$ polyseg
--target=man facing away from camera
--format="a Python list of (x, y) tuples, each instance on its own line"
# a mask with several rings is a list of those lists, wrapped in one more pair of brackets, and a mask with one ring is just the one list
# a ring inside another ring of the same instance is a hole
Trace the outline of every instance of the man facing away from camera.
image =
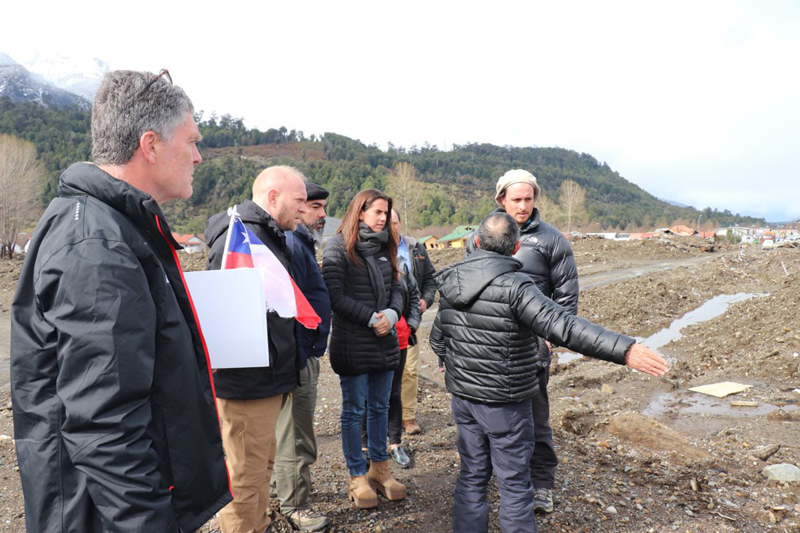
[(521, 272), (522, 264), (512, 256), (519, 248), (520, 225), (507, 213), (493, 213), (482, 221), (477, 231), (477, 249), (465, 259), (435, 275), (440, 295), (440, 306), (430, 336), (432, 350), (445, 361), (445, 385), (452, 394), (452, 409), (457, 428), (457, 446), (461, 459), (461, 471), (454, 490), (453, 532), (485, 532), (488, 528), (487, 486), (494, 471), (501, 497), (500, 526), (504, 533), (536, 531), (533, 506), (534, 492), (530, 476), (530, 461), (534, 447), (534, 423), (530, 399), (539, 391), (538, 372), (543, 363), (538, 347), (540, 337), (585, 355), (620, 364), (657, 376), (668, 372), (667, 362), (656, 353), (627, 337), (575, 316), (542, 294), (527, 274)]
[(95, 97), (91, 120), (93, 163), (75, 163), (60, 176), (58, 194), (41, 217), (25, 260), (12, 307), (11, 384), (16, 445), (28, 531), (146, 531), (173, 532), (197, 530), (232, 498), (225, 466), (210, 370), (203, 337), (177, 258), (175, 242), (160, 206), (172, 199), (191, 197), (193, 168), (202, 161), (195, 144), (202, 138), (192, 115), (193, 105), (182, 89), (172, 84), (168, 73), (116, 71), (106, 75)]
[[(543, 294), (573, 314), (577, 314), (579, 292), (578, 273), (570, 245), (558, 229), (540, 219), (540, 214), (535, 205), (541, 193), (537, 179), (529, 172), (519, 168), (507, 172), (497, 180), (495, 201), (499, 206), (495, 212), (505, 212), (516, 221), (520, 229), (520, 247), (513, 256), (523, 264), (520, 271), (528, 275)], [(530, 465), (532, 482), (535, 490), (534, 508), (538, 512), (552, 513), (554, 507), (552, 494), (558, 462), (553, 443), (553, 435), (550, 423), (550, 405), (548, 392), (551, 352), (549, 343), (542, 340), (539, 347), (542, 364), (538, 372), (539, 392), (531, 398), (532, 413), (535, 429), (535, 445)], [(468, 253), (474, 250), (475, 244), (473, 239), (467, 246)]]

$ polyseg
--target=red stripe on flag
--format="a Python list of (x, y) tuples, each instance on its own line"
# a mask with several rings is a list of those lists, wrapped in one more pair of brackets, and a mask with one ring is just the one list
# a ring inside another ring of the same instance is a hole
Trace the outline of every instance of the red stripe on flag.
[(230, 251), (228, 254), (225, 267), (226, 269), (247, 268), (253, 268), (254, 266), (252, 256), (253, 255)]
[(296, 308), (297, 310), (296, 320), (308, 329), (316, 329), (321, 322), (321, 318), (316, 313), (313, 308), (297, 286), (293, 279), (290, 278), (294, 292)]

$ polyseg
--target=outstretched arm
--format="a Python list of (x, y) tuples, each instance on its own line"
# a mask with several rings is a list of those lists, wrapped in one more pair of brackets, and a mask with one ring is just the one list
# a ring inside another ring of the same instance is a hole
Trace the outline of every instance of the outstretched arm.
[(668, 372), (669, 368), (667, 361), (654, 351), (642, 344), (634, 343), (628, 350), (625, 355), (625, 362), (627, 366), (648, 374), (655, 376), (663, 376)]

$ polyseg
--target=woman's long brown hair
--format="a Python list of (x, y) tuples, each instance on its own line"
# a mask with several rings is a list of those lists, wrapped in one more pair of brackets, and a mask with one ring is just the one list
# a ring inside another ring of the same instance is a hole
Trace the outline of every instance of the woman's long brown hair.
[(348, 257), (351, 263), (360, 268), (362, 265), (355, 248), (359, 238), (359, 217), (362, 212), (368, 210), (376, 200), (385, 200), (388, 205), (386, 225), (383, 229), (388, 232), (389, 236), (387, 248), (392, 268), (393, 277), (398, 277), (397, 257), (398, 239), (396, 232), (392, 231), (391, 224), (392, 199), (378, 189), (370, 188), (358, 192), (349, 205), (337, 233), (342, 233)]

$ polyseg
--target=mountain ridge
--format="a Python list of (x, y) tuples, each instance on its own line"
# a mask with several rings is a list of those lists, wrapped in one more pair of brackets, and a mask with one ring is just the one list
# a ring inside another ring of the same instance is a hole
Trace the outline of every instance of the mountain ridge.
[(13, 59), (10, 55), (0, 51), (0, 97), (7, 97), (14, 102), (33, 102), (46, 107), (67, 108), (74, 108), (84, 110), (89, 110), (91, 106), (88, 100), (80, 96), (59, 88), (47, 81), (42, 77), (31, 72), (21, 64)]

